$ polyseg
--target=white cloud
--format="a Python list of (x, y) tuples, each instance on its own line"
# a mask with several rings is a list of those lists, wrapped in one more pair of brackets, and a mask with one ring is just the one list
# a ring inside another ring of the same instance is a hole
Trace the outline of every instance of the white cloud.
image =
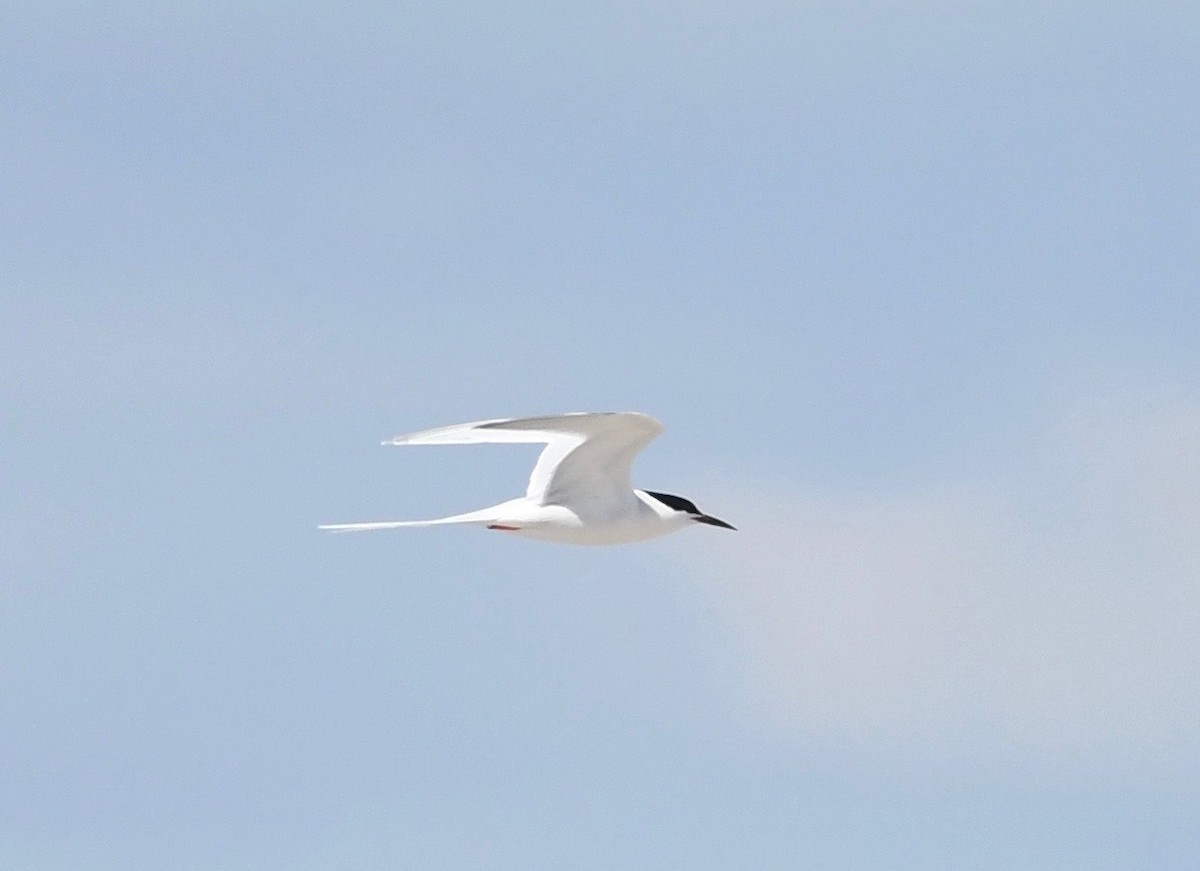
[(787, 497), (757, 492), (738, 510), (743, 531), (727, 562), (706, 565), (710, 587), (737, 624), (744, 644), (741, 670), (756, 727), (781, 740), (949, 755), (995, 766), (1022, 759), (1036, 764), (1107, 765), (1136, 773), (1200, 762), (1200, 402), (1161, 399), (1139, 406), (1109, 402), (1081, 406), (1046, 431), (1020, 463), (917, 492)]

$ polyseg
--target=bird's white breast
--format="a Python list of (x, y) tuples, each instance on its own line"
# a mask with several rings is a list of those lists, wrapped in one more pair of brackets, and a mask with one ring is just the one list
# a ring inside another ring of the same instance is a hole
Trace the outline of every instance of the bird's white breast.
[(536, 505), (526, 501), (523, 505), (515, 504), (525, 500), (513, 500), (510, 534), (542, 540), (584, 545), (618, 544), (650, 539), (675, 531), (688, 523), (686, 518), (664, 517), (649, 508), (639, 500), (633, 500), (618, 510), (590, 511), (586, 508), (574, 509), (559, 505)]

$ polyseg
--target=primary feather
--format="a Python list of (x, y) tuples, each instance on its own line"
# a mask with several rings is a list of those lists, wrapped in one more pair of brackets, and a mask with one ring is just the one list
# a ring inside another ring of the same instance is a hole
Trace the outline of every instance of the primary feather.
[(525, 497), (539, 504), (554, 504), (583, 496), (592, 501), (623, 498), (632, 492), (631, 467), (634, 457), (663, 430), (661, 424), (649, 416), (634, 412), (611, 412), (607, 413), (575, 413), (553, 416), (488, 420), (437, 428), (402, 436), (383, 442), (387, 445), (504, 443), (545, 443), (546, 447), (540, 455), (529, 480)]

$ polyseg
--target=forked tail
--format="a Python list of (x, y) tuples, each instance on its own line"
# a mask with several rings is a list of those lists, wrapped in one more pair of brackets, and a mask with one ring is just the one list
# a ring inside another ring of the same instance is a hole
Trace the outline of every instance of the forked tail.
[(319, 525), (319, 529), (332, 532), (368, 531), (409, 527), (421, 527), (452, 524), (486, 524), (495, 522), (500, 518), (494, 506), (476, 511), (430, 520), (369, 522)]

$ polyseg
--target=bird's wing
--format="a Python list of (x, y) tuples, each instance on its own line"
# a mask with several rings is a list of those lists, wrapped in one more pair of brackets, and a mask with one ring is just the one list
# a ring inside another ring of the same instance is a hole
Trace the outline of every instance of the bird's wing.
[(622, 501), (632, 490), (630, 471), (633, 459), (662, 429), (661, 424), (649, 416), (633, 412), (606, 413), (576, 413), (532, 418), (487, 420), (428, 430), (388, 440), (385, 445), (504, 443), (543, 443), (547, 445), (539, 457), (531, 476), (526, 496), (539, 504), (578, 504), (582, 502)]

